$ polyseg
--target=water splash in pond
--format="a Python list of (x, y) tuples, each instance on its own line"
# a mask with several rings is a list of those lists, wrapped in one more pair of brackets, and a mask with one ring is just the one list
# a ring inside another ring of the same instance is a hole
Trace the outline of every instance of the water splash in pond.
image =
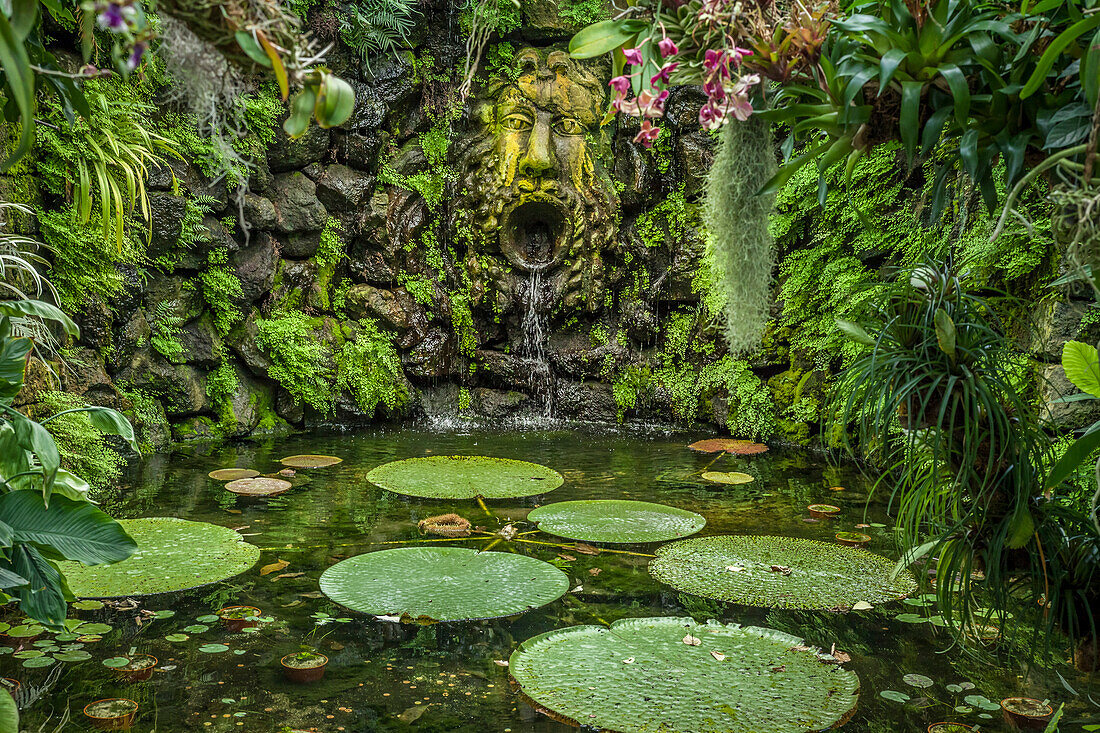
[[(711, 469), (752, 473), (754, 482), (730, 487), (705, 481), (698, 475), (715, 457), (688, 451), (686, 444), (703, 436), (560, 430), (524, 433), (387, 431), (301, 436), (270, 442), (230, 444), (169, 456), (153, 455), (129, 471), (117, 493), (102, 498), (105, 508), (120, 517), (174, 516), (233, 528), (264, 552), (256, 566), (238, 577), (192, 591), (138, 598), (113, 609), (76, 609), (71, 614), (97, 633), (76, 638), (45, 635), (17, 656), (0, 653), (0, 676), (20, 679), (25, 731), (54, 730), (69, 715), (68, 729), (87, 730), (80, 709), (101, 698), (128, 697), (140, 703), (135, 730), (270, 733), (283, 728), (331, 732), (352, 731), (560, 732), (572, 730), (528, 708), (510, 686), (503, 661), (525, 638), (570, 625), (611, 623), (620, 618), (683, 615), (773, 628), (849, 653), (862, 690), (858, 711), (843, 730), (858, 733), (921, 731), (931, 722), (955, 718), (991, 732), (1007, 730), (995, 711), (953, 712), (968, 694), (996, 701), (1012, 693), (1064, 700), (1058, 681), (1023, 685), (1016, 677), (1020, 669), (1000, 669), (939, 652), (951, 645), (941, 628), (915, 620), (936, 614), (918, 599), (851, 614), (742, 608), (679, 593), (653, 579), (645, 568), (656, 545), (630, 546), (637, 554), (588, 554), (556, 546), (557, 538), (543, 534), (523, 536), (543, 544), (503, 542), (492, 551), (515, 552), (555, 564), (569, 576), (570, 591), (558, 601), (513, 619), (419, 627), (377, 620), (341, 609), (318, 593), (320, 573), (344, 559), (369, 552), (424, 542), (416, 526), (423, 518), (454, 512), (493, 533), (511, 523), (528, 532), (527, 512), (544, 503), (580, 499), (650, 500), (700, 513), (708, 520), (700, 536), (725, 533), (780, 534), (829, 541), (837, 531), (859, 530), (872, 536), (870, 550), (897, 557), (881, 506), (864, 510), (868, 486), (852, 469), (832, 467), (807, 452), (779, 449), (751, 458), (721, 458)], [(536, 462), (562, 472), (565, 485), (541, 497), (488, 501), (489, 515), (472, 500), (445, 501), (402, 497), (371, 486), (363, 477), (379, 464), (416, 455), (493, 455)], [(270, 473), (284, 468), (277, 460), (292, 454), (330, 454), (345, 459), (335, 467), (299, 470), (292, 491), (269, 499), (238, 498), (206, 475), (214, 469), (239, 465)], [(330, 659), (323, 680), (306, 685), (286, 681), (278, 660), (298, 650), (306, 640)], [(148, 682), (126, 683), (102, 661), (132, 652), (157, 656), (159, 667)], [(258, 606), (270, 620), (253, 632), (233, 632), (209, 614), (229, 605)], [(842, 508), (839, 518), (808, 524), (806, 505), (825, 502)], [(35, 657), (83, 651), (91, 655), (86, 661), (34, 662)], [(884, 691), (896, 698), (934, 698), (940, 702), (926, 709), (883, 698)], [(485, 540), (464, 539), (422, 546), (485, 548)], [(320, 626), (310, 639), (317, 612), (352, 620)], [(902, 679), (913, 672), (929, 677), (936, 686), (920, 689)], [(976, 686), (954, 694), (944, 686), (965, 681)]]

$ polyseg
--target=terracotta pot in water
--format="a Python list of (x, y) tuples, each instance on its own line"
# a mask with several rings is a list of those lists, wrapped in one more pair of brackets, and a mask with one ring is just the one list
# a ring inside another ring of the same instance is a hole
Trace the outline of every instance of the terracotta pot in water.
[(132, 700), (121, 698), (109, 698), (98, 700), (89, 704), (83, 710), (85, 716), (89, 718), (94, 726), (102, 730), (126, 730), (132, 727), (139, 704)]
[[(287, 655), (280, 659), (280, 663), (283, 668), (284, 674), (288, 680), (298, 683), (308, 683), (318, 681), (323, 678), (328, 660), (326, 656), (321, 654), (311, 653), (310, 658), (306, 660), (298, 659), (299, 653)], [(310, 666), (302, 666), (307, 663)]]
[(248, 606), (231, 606), (220, 609), (216, 614), (230, 632), (239, 632), (246, 628), (254, 627), (258, 625), (258, 617), (262, 616), (262, 612), (259, 608)]
[(158, 663), (158, 659), (152, 655), (144, 654), (135, 654), (127, 658), (130, 660), (126, 666), (113, 668), (114, 674), (127, 682), (135, 682), (146, 681), (150, 679), (155, 668)]
[(927, 729), (927, 733), (962, 733), (974, 730), (973, 727), (965, 724), (952, 722), (940, 722), (929, 725)]
[(15, 700), (17, 698), (21, 684), (18, 680), (10, 678), (0, 678), (0, 687), (7, 690)]
[(840, 532), (835, 535), (836, 540), (842, 545), (850, 547), (863, 547), (873, 539), (868, 535), (862, 533), (852, 532)]
[(825, 519), (835, 517), (841, 512), (840, 508), (833, 505), (823, 504), (814, 504), (807, 507), (812, 518), (817, 519)]
[(1037, 699), (1021, 697), (1004, 698), (1000, 704), (1005, 720), (1017, 730), (1044, 730), (1053, 714), (1054, 710), (1052, 706)]

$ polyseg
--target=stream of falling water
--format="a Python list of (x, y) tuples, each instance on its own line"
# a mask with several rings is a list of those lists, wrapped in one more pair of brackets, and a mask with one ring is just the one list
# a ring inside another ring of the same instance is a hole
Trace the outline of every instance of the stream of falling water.
[(545, 314), (540, 306), (546, 299), (543, 292), (545, 286), (541, 270), (532, 270), (526, 284), (525, 308), (521, 322), (521, 331), (520, 356), (526, 359), (530, 368), (529, 383), (533, 395), (540, 405), (543, 417), (553, 417), (554, 393), (552, 374), (546, 354), (548, 339), (548, 332)]

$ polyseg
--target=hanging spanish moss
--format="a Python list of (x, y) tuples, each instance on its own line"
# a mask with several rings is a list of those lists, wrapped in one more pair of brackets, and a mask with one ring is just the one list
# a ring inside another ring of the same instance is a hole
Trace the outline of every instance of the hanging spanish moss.
[(727, 342), (731, 351), (738, 353), (750, 351), (758, 346), (770, 312), (771, 298), (770, 294), (775, 253), (774, 241), (768, 229), (768, 220), (773, 207), (774, 196), (757, 196), (758, 192), (777, 170), (768, 124), (753, 116), (745, 122), (732, 121), (722, 129), (718, 153), (708, 176), (704, 214), (707, 236), (707, 257), (721, 308)]

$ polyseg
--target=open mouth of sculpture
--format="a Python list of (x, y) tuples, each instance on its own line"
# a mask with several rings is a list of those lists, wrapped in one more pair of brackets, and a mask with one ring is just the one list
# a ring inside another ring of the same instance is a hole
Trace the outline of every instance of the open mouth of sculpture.
[(506, 214), (500, 237), (500, 243), (503, 254), (517, 267), (532, 271), (544, 270), (558, 263), (565, 253), (571, 229), (564, 207), (558, 201), (550, 199), (525, 200)]

